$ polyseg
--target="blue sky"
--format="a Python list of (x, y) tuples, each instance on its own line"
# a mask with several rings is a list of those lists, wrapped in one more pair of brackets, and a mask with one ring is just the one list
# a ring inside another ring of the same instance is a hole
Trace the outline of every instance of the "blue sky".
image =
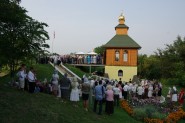
[[(106, 43), (115, 35), (115, 31), (114, 27), (118, 24), (118, 18), (122, 11), (126, 19), (125, 23), (129, 28), (128, 35), (134, 39), (142, 48), (139, 52), (139, 54), (146, 54), (150, 55), (159, 48), (165, 48), (165, 44), (172, 44), (178, 35), (185, 37), (185, 0), (22, 0), (21, 6), (23, 6), (28, 11), (28, 15), (39, 21), (47, 23), (50, 26), (46, 28), (50, 36), (50, 40), (46, 41), (52, 47), (52, 40), (53, 42), (53, 51), (62, 54), (67, 54), (80, 51), (87, 52), (92, 51), (96, 47)], [(55, 39), (53, 39), (53, 33), (55, 30)], [(52, 48), (48, 49), (52, 52)]]

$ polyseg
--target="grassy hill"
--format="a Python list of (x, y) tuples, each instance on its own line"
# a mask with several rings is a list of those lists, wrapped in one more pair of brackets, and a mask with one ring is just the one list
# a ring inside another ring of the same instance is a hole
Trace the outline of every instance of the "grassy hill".
[[(78, 107), (73, 107), (70, 101), (65, 102), (67, 103), (61, 102), (61, 99), (59, 99), (51, 95), (43, 93), (39, 93), (31, 94), (27, 92), (23, 92), (18, 90), (18, 89), (11, 87), (7, 84), (10, 81), (9, 76), (5, 76), (0, 78), (0, 123), (75, 123), (124, 123), (139, 123), (141, 122), (135, 120), (127, 114), (124, 110), (119, 107), (115, 108), (115, 112), (113, 115), (109, 116), (104, 113), (100, 116), (96, 114), (92, 111), (92, 105), (90, 105), (90, 108), (88, 112), (85, 111), (82, 106), (82, 102), (81, 101), (78, 103)], [(40, 80), (44, 80), (44, 78), (50, 79), (53, 72), (53, 68), (49, 65), (35, 65), (34, 67), (36, 68), (37, 74), (37, 78)]]

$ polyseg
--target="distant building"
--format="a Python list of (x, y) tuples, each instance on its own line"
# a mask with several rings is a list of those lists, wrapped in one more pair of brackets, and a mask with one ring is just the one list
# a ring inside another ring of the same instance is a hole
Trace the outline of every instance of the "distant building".
[(125, 18), (122, 13), (119, 17), (119, 24), (115, 27), (116, 33), (116, 34), (111, 40), (107, 42), (104, 46), (106, 48), (105, 55), (106, 59), (105, 60), (105, 73), (107, 73), (110, 79), (115, 79), (119, 80), (119, 78), (122, 78), (123, 81), (128, 81), (133, 78), (134, 75), (137, 75), (137, 68), (138, 54), (138, 50), (141, 49), (141, 46), (135, 42), (132, 38), (128, 36), (128, 31), (129, 27), (126, 25), (125, 24)]

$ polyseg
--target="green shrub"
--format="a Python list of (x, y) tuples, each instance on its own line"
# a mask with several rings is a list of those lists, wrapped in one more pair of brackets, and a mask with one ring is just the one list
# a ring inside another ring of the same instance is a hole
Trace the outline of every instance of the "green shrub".
[(151, 119), (155, 118), (162, 119), (166, 118), (166, 114), (159, 112), (158, 110), (155, 106), (151, 105), (147, 105), (143, 107), (134, 108), (133, 111), (134, 109), (134, 117), (139, 120), (143, 120), (145, 118), (153, 118)]
[(152, 116), (152, 118), (157, 119), (164, 119), (168, 116), (166, 114), (158, 112), (154, 112)]
[(138, 120), (142, 120), (147, 117), (147, 115), (144, 108), (134, 108), (133, 110), (134, 114), (133, 117)]

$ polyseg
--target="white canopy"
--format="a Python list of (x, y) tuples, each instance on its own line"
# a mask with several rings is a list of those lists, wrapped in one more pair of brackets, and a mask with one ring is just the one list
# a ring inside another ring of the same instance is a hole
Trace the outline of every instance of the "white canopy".
[(98, 54), (92, 51), (87, 53), (89, 55), (96, 55)]
[(78, 52), (74, 54), (78, 55), (84, 55), (86, 53), (82, 52)]

